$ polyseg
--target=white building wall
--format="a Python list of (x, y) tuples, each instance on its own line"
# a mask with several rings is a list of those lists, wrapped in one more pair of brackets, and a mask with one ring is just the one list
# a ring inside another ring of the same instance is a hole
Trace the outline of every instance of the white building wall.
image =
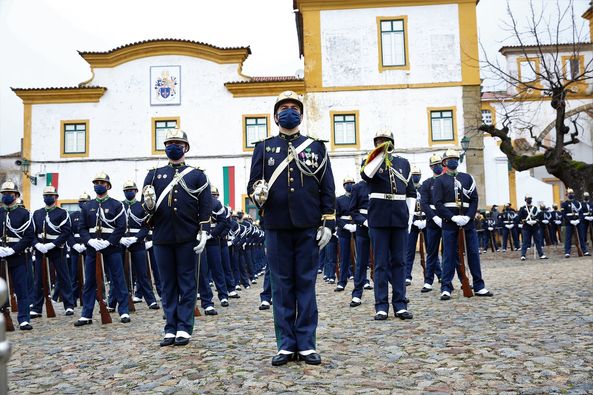
[(501, 152), (496, 140), (490, 137), (484, 137), (484, 159), (485, 177), (486, 183), (485, 187), (486, 195), (486, 202), (480, 202), (480, 207), (489, 207), (495, 204), (501, 206), (510, 201), (508, 171), (508, 161), (505, 155)]

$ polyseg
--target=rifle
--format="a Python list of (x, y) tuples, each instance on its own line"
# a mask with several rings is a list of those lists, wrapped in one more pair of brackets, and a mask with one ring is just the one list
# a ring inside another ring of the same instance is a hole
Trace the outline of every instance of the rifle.
[(422, 230), (420, 230), (419, 233), (419, 247), (420, 261), (423, 271), (423, 277), (426, 278), (426, 267), (425, 254), (424, 243), (425, 245), (424, 235)]
[(580, 243), (580, 237), (578, 227), (578, 225), (572, 225), (574, 229), (573, 236), (573, 240), (576, 236), (575, 244), (577, 249), (578, 256), (581, 257), (584, 255)]
[(14, 312), (18, 312), (18, 306), (15, 293), (14, 288), (12, 277), (12, 275), (8, 269), (8, 265), (6, 265), (6, 279), (8, 284), (8, 288), (10, 293), (10, 301), (11, 311)]
[[(100, 251), (96, 251), (96, 263), (95, 267), (96, 285), (96, 298), (99, 304), (101, 319), (102, 324), (112, 323), (112, 320), (107, 308), (107, 306), (104, 300), (103, 289), (104, 285), (103, 268), (103, 259), (102, 255)], [(96, 235), (97, 239), (101, 239), (102, 235), (100, 219), (100, 206), (97, 212), (96, 231)]]
[(354, 276), (356, 268), (356, 251), (355, 238), (353, 234), (351, 232), (350, 237), (350, 248), (351, 252), (350, 257), (350, 263), (352, 276)]
[[(10, 313), (7, 306), (2, 306), (1, 309), (5, 322), (5, 328), (7, 332), (11, 332), (15, 330), (14, 324), (11, 318)], [(7, 260), (3, 257), (0, 261), (1, 269), (1, 273), (8, 274), (8, 267)], [(6, 238), (5, 235), (5, 228), (4, 226), (3, 244), (4, 246)], [(6, 275), (6, 280), (8, 277)]]
[(126, 247), (124, 254), (125, 257), (124, 262), (124, 273), (126, 281), (128, 292), (128, 307), (130, 312), (136, 312), (135, 307), (132, 296), (133, 290), (134, 289), (133, 284), (133, 277), (131, 271), (132, 270), (130, 258), (130, 253)]
[[(50, 285), (48, 275), (49, 275), (48, 264), (47, 258), (44, 252), (41, 259), (42, 273), (42, 289), (43, 289), (47, 318), (53, 318), (56, 316), (51, 299), (50, 294)], [(43, 242), (46, 243), (46, 225), (44, 220), (43, 227)]]
[(487, 230), (489, 234), (489, 242), (492, 252), (494, 253), (496, 249), (495, 246), (494, 234), (493, 236), (494, 229), (493, 231)]
[[(466, 252), (466, 248), (465, 233), (463, 227), (459, 226), (458, 235), (458, 248), (459, 270), (459, 274), (461, 277), (463, 295), (468, 298), (473, 296), (473, 291), (469, 283), (465, 268), (465, 260), (464, 256)], [(457, 204), (459, 208), (460, 215), (462, 215), (463, 201), (461, 195), (464, 192), (460, 189), (457, 194)]]
[(542, 224), (544, 228), (544, 239), (547, 246), (549, 246), (552, 244), (550, 235), (549, 228), (548, 229), (549, 224)]

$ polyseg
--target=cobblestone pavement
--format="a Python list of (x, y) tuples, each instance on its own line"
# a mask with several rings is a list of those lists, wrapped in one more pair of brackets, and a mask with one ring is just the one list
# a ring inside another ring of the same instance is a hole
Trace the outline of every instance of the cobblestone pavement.
[[(33, 320), (34, 330), (29, 332), (18, 331), (8, 335), (13, 347), (8, 373), (12, 393), (246, 393), (414, 393), (428, 392), (469, 394), (520, 393), (593, 393), (593, 267), (591, 258), (562, 259), (560, 249), (550, 249), (551, 260), (519, 262), (517, 253), (483, 254), (482, 267), (487, 286), (496, 296), (492, 298), (463, 298), (458, 289), (448, 303), (439, 300), (437, 290), (421, 295), (420, 266), (414, 267), (415, 280), (408, 290), (413, 320), (407, 321), (391, 318), (381, 322), (374, 321), (373, 296), (366, 290), (361, 307), (349, 308), (351, 281), (346, 292), (337, 293), (319, 277), (318, 284), (320, 319), (317, 337), (323, 365), (316, 367), (294, 362), (282, 367), (272, 367), (270, 361), (276, 350), (271, 311), (258, 312), (258, 294), (263, 282), (241, 293), (242, 297), (227, 308), (218, 307), (219, 316), (198, 318), (190, 346), (160, 348), (162, 311), (150, 311), (143, 303), (132, 316), (132, 324), (115, 323), (101, 326), (99, 318), (89, 327), (73, 328), (74, 318), (62, 316)], [(63, 307), (56, 305), (58, 314), (63, 314)]]

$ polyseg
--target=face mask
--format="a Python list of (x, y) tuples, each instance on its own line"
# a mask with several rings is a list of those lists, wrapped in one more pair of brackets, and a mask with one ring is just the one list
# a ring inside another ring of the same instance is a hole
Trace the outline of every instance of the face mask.
[(55, 197), (51, 195), (47, 195), (43, 197), (44, 201), (44, 204), (45, 202), (46, 206), (52, 206), (55, 202)]
[(441, 174), (443, 169), (442, 165), (438, 164), (432, 166), (432, 170), (434, 174), (439, 175)]
[(104, 185), (100, 185), (96, 184), (95, 186), (94, 184), (94, 190), (97, 194), (98, 195), (102, 195), (106, 193), (107, 191), (107, 187)]
[(13, 203), (15, 199), (14, 195), (8, 194), (3, 194), (2, 197), (2, 202), (7, 206)]
[(78, 207), (79, 205), (80, 210), (81, 209), (85, 206), (86, 202), (79, 202)]
[(350, 193), (352, 190), (353, 185), (350, 183), (348, 183), (344, 185), (344, 188), (346, 192)]
[(574, 199), (575, 195), (573, 194), (568, 194), (568, 199), (570, 200)]
[(284, 110), (278, 114), (278, 122), (280, 126), (286, 129), (293, 129), (297, 127), (301, 122), (301, 117), (300, 113), (296, 110), (291, 108), (287, 108), (289, 109)]
[(124, 192), (125, 198), (129, 201), (135, 200), (134, 199), (136, 195), (136, 192), (132, 190), (128, 190)]
[(456, 170), (458, 166), (458, 160), (456, 159), (449, 159), (447, 162), (447, 168), (451, 170)]
[(530, 205), (531, 205), (532, 201), (532, 198), (527, 198), (526, 201), (527, 204)]
[(184, 153), (184, 148), (182, 145), (178, 144), (170, 144), (166, 146), (165, 151), (168, 158), (172, 160), (178, 160), (183, 157)]
[(419, 175), (413, 175), (412, 178), (414, 184), (418, 184), (420, 182), (421, 178), (421, 176)]

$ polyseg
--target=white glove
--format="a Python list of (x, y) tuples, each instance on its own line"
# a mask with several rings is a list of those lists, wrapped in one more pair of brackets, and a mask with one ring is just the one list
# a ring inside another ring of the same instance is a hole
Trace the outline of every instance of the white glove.
[(465, 226), (470, 220), (470, 217), (468, 216), (461, 216), (461, 226)]
[(4, 258), (6, 256), (7, 252), (8, 251), (6, 251), (8, 247), (0, 247), (0, 258)]
[(527, 223), (528, 224), (532, 226), (536, 224), (538, 222), (535, 220), (530, 220), (526, 221)]
[(97, 251), (99, 251), (103, 248), (102, 245), (103, 245), (100, 240), (96, 239), (91, 239), (88, 241), (88, 245)]
[(414, 225), (419, 229), (421, 230), (425, 228), (426, 226), (426, 220), (416, 220), (415, 222), (414, 220)]
[(153, 242), (151, 241), (146, 241), (145, 244), (145, 249), (147, 250), (151, 248), (152, 248), (153, 244)]
[(318, 242), (319, 249), (323, 249), (328, 243), (331, 239), (332, 233), (330, 229), (326, 227), (320, 226), (317, 231), (316, 239)]
[(213, 238), (213, 236), (209, 233), (207, 233), (207, 240), (209, 240)]
[(46, 252), (51, 250), (51, 249), (55, 248), (55, 244), (53, 243), (45, 243), (44, 246), (46, 250)]
[(82, 244), (78, 244), (78, 243), (73, 245), (73, 249), (77, 251), (79, 254), (83, 253), (86, 249), (86, 247)]
[(230, 246), (228, 247), (232, 246), (232, 241), (228, 240), (230, 241), (227, 241), (227, 246)]
[(14, 249), (13, 249), (10, 247), (4, 247), (2, 251), (0, 253), (0, 257), (4, 258), (12, 255), (15, 253)]
[(575, 226), (577, 226), (580, 222), (580, 220), (571, 220), (570, 223)]
[(208, 234), (206, 231), (200, 231), (198, 234), (196, 240), (197, 238), (198, 243), (194, 248), (194, 252), (197, 254), (201, 254), (205, 248)]
[(409, 215), (408, 224), (408, 233), (410, 232), (412, 223), (413, 221), (415, 208), (416, 206), (416, 198), (408, 197), (406, 197), (406, 203), (408, 210)]
[(457, 224), (457, 225), (462, 226), (462, 216), (458, 215), (455, 215), (451, 217), (451, 220)]
[(523, 228), (523, 224), (518, 224), (518, 228), (521, 229)]
[(356, 231), (356, 225), (354, 224), (346, 224), (345, 226), (344, 224), (344, 229), (350, 231), (348, 232), (352, 232), (351, 233)]
[(156, 204), (156, 193), (154, 187), (151, 185), (146, 185), (143, 189), (142, 193), (143, 195), (145, 207), (149, 210), (153, 210), (155, 208)]
[(419, 228), (422, 221), (420, 220), (414, 220), (413, 223), (413, 225)]
[(138, 238), (133, 236), (129, 237), (128, 236), (129, 243), (128, 247), (137, 242), (138, 240)]
[(432, 219), (434, 223), (438, 226), (442, 228), (442, 219), (438, 216), (435, 215)]
[(554, 221), (556, 225), (561, 225), (562, 221), (558, 220), (556, 220)]
[(368, 229), (368, 220), (366, 220), (363, 222), (363, 226), (367, 227)]
[(588, 221), (593, 221), (593, 216), (587, 216), (584, 218)]
[(36, 243), (35, 246), (36, 249), (43, 254), (47, 253), (47, 248), (46, 250), (45, 244), (41, 243)]
[(543, 220), (542, 221), (543, 224), (548, 224), (549, 222), (550, 221), (545, 219)]
[(508, 229), (511, 229), (515, 226), (511, 224), (508, 224), (504, 226)]
[(493, 227), (488, 227), (489, 232), (490, 231), (493, 231)]

